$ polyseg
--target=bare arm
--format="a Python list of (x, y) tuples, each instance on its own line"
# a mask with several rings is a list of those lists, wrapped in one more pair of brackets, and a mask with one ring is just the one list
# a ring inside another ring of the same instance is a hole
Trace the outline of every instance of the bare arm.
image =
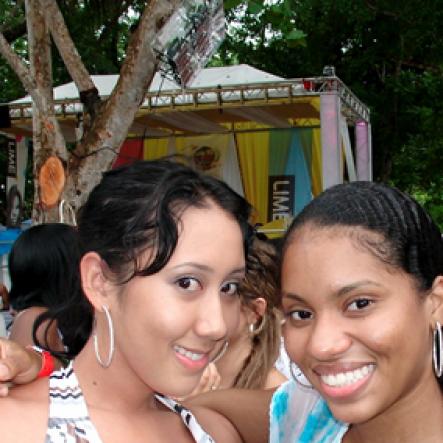
[(0, 396), (4, 396), (8, 395), (8, 390), (11, 382), (18, 384), (25, 384), (35, 380), (42, 364), (41, 356), (32, 350), (27, 349), (11, 340), (5, 339), (0, 339)]
[(274, 368), (269, 372), (266, 382), (266, 383), (264, 388), (267, 389), (276, 388), (280, 386), (283, 383), (287, 381), (287, 379), (281, 372)]
[[(274, 390), (262, 390), (230, 389), (228, 390), (212, 391), (194, 397), (186, 402), (186, 406), (192, 410), (195, 407), (203, 406), (217, 412), (227, 418), (237, 430), (245, 443), (267, 443), (269, 436), (269, 407)], [(198, 417), (198, 407), (195, 412)]]

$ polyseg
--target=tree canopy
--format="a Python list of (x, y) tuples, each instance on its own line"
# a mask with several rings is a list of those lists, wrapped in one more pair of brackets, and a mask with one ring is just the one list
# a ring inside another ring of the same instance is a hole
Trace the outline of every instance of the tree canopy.
[(441, 33), (443, 10), (440, 0), (399, 2), (395, 0), (285, 0), (269, 2), (256, 0), (248, 2), (230, 1), (225, 3), (235, 8), (229, 12), (230, 32), (220, 52), (220, 63), (226, 64), (240, 61), (288, 78), (321, 75), (324, 65), (334, 65), (337, 74), (371, 110), (374, 157), (374, 179), (389, 182), (413, 194), (425, 204), (443, 228), (443, 39)]
[[(443, 99), (443, 40), (441, 33), (443, 10), (439, 0), (400, 2), (396, 0), (259, 0), (250, 1), (225, 0), (225, 6), (229, 27), (228, 36), (211, 64), (220, 65), (235, 64), (241, 62), (287, 78), (321, 75), (324, 65), (334, 65), (337, 74), (371, 110), (374, 157), (374, 179), (389, 182), (413, 194), (426, 206), (443, 227)], [(58, 3), (72, 37), (85, 65), (91, 74), (118, 73), (122, 64), (131, 31), (135, 29), (146, 2), (138, 0), (124, 0), (109, 2), (102, 0), (62, 0)], [(0, 20), (2, 32), (18, 54), (27, 55), (25, 15), (22, 1), (0, 0)], [(4, 60), (0, 58), (0, 101), (5, 102), (24, 95), (24, 90), (20, 82)], [(53, 50), (53, 76), (55, 85), (69, 81), (70, 77), (57, 51)]]

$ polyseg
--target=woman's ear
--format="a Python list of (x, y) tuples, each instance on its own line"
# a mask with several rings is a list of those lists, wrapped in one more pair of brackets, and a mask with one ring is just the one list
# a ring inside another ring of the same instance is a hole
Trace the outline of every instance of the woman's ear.
[(101, 311), (103, 305), (106, 305), (110, 302), (107, 296), (109, 283), (104, 273), (104, 270), (102, 258), (95, 252), (87, 252), (82, 258), (80, 262), (80, 267), (81, 279), (83, 291), (86, 296), (95, 309)]
[(247, 316), (247, 320), (249, 324), (255, 324), (264, 316), (267, 307), (267, 303), (265, 299), (260, 297), (253, 300), (248, 304), (246, 316)]
[(432, 318), (433, 323), (432, 327), (434, 327), (436, 320), (443, 325), (443, 276), (439, 276), (434, 279), (431, 291), (429, 296), (431, 300)]

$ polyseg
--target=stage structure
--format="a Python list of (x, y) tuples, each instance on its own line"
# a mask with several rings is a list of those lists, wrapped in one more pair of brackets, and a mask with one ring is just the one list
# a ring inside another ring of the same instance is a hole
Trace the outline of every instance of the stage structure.
[[(246, 196), (256, 209), (255, 220), (267, 234), (282, 233), (291, 219), (303, 206), (324, 189), (342, 181), (372, 180), (372, 161), (371, 132), (369, 110), (335, 74), (318, 77), (286, 79), (258, 70), (246, 64), (226, 67), (203, 69), (188, 89), (182, 89), (174, 82), (157, 74), (134, 121), (127, 139), (121, 148), (115, 165), (142, 158), (153, 159), (167, 155), (178, 154), (201, 170), (222, 178), (240, 193)], [(74, 82), (54, 88), (55, 110), (67, 141), (73, 143), (81, 136), (82, 107)], [(32, 137), (32, 103), (29, 96), (8, 104), (8, 122), (2, 130), (12, 136)], [(91, 76), (104, 100), (117, 82), (117, 75)]]

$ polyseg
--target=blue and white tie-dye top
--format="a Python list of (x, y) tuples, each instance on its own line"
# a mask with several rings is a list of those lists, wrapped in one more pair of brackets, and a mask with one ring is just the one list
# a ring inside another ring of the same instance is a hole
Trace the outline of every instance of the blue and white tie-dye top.
[(270, 443), (340, 443), (348, 428), (347, 424), (339, 421), (334, 418), (326, 403), (319, 394), (318, 392), (313, 389), (303, 387), (292, 380), (290, 380), (282, 385), (274, 394), (271, 402), (270, 411)]

